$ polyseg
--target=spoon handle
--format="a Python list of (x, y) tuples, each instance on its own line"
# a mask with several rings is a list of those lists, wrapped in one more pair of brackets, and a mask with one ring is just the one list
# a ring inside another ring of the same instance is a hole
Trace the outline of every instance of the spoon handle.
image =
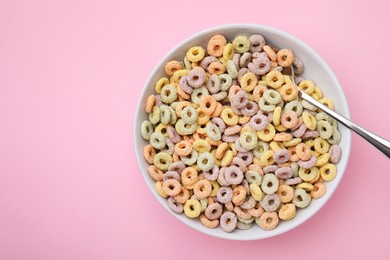
[(331, 116), (339, 122), (359, 135), (383, 153), (390, 159), (390, 142), (357, 125), (346, 118), (340, 115), (326, 106), (322, 104), (303, 91), (299, 89), (302, 98), (306, 100), (314, 105), (323, 111)]

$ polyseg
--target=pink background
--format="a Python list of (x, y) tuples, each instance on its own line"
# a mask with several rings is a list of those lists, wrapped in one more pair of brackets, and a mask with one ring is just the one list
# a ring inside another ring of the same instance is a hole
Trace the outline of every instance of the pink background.
[(278, 28), (296, 36), (314, 48), (333, 69), (345, 91), (353, 120), (390, 140), (389, 105), (390, 83), (389, 79), (390, 39), (388, 28), (390, 24), (389, 1), (289, 1), (282, 6), (272, 1), (206, 1), (202, 4), (187, 4), (183, 1), (100, 1), (4, 1), (0, 2), (0, 259), (189, 259), (241, 259), (248, 257), (296, 259), (297, 255), (307, 259), (342, 259), (389, 259), (390, 210), (389, 203), (389, 160), (354, 134), (349, 165), (339, 188), (331, 199), (313, 218), (290, 232), (265, 240), (246, 242), (228, 241), (206, 236), (185, 226), (163, 209), (148, 190), (136, 163), (132, 145), (132, 125), (137, 99), (149, 74), (164, 55), (188, 36), (212, 26), (241, 22), (262, 24)]

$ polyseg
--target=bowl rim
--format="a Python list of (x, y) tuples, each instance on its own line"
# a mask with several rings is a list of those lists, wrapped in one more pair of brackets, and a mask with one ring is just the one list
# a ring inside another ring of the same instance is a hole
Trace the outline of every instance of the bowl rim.
[(155, 75), (163, 66), (165, 61), (169, 57), (174, 55), (180, 47), (184, 46), (198, 38), (213, 32), (237, 29), (246, 29), (270, 32), (296, 42), (300, 45), (323, 66), (326, 71), (326, 74), (330, 75), (336, 83), (339, 90), (340, 99), (345, 105), (345, 110), (342, 115), (349, 119), (350, 117), (350, 112), (348, 103), (343, 89), (335, 74), (328, 64), (324, 60), (314, 49), (298, 38), (282, 30), (269, 26), (259, 24), (247, 23), (233, 23), (210, 27), (200, 31), (187, 37), (182, 41), (177, 44), (162, 58), (149, 75), (144, 85), (141, 93), (139, 97), (135, 113), (133, 129), (133, 146), (136, 157), (138, 167), (145, 181), (147, 186), (162, 207), (169, 211), (169, 213), (186, 226), (207, 235), (227, 240), (246, 241), (260, 240), (276, 236), (290, 231), (303, 224), (321, 210), (323, 207), (329, 200), (337, 189), (343, 177), (349, 161), (352, 142), (352, 135), (349, 130), (343, 135), (343, 139), (346, 139), (347, 146), (343, 148), (343, 157), (346, 157), (346, 162), (342, 170), (342, 174), (337, 180), (333, 180), (334, 184), (334, 190), (328, 191), (329, 195), (322, 198), (321, 203), (317, 210), (311, 211), (303, 216), (301, 221), (292, 225), (285, 229), (274, 229), (273, 232), (265, 232), (261, 237), (251, 238), (237, 236), (229, 237), (220, 235), (210, 229), (211, 232), (207, 232), (201, 229), (196, 228), (196, 225), (187, 224), (182, 218), (178, 217), (182, 214), (176, 214), (171, 211), (168, 206), (161, 203), (159, 196), (151, 187), (148, 183), (149, 175), (145, 173), (146, 169), (141, 169), (141, 161), (144, 160), (141, 151), (137, 150), (136, 143), (138, 143), (137, 134), (139, 130), (136, 123), (137, 117), (143, 109), (142, 105), (142, 101), (147, 92), (147, 88), (152, 82), (153, 75)]

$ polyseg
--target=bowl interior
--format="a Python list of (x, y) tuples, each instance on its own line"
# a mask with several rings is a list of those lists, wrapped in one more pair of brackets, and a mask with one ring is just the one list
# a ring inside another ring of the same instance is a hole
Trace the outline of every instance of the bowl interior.
[(148, 165), (143, 156), (143, 148), (147, 143), (141, 136), (140, 132), (141, 124), (147, 117), (144, 108), (148, 96), (154, 93), (155, 82), (164, 75), (164, 64), (173, 59), (182, 60), (187, 50), (194, 45), (199, 45), (206, 47), (209, 39), (216, 34), (223, 34), (229, 42), (239, 35), (244, 35), (249, 36), (253, 34), (259, 34), (263, 35), (266, 41), (279, 48), (287, 48), (293, 50), (294, 54), (304, 63), (305, 70), (302, 76), (307, 79), (313, 80), (320, 88), (323, 92), (325, 96), (331, 98), (334, 102), (337, 112), (349, 119), (349, 109), (342, 89), (336, 77), (329, 67), (318, 54), (304, 43), (291, 35), (270, 27), (250, 24), (237, 24), (217, 27), (201, 32), (189, 38), (180, 44), (167, 54), (165, 58), (158, 64), (146, 83), (138, 104), (135, 118), (134, 131), (134, 147), (138, 164), (148, 186), (157, 199), (162, 205), (166, 209), (175, 217), (187, 225), (199, 231), (209, 235), (232, 240), (253, 240), (265, 238), (277, 235), (285, 232), (303, 223), (317, 212), (328, 200), (334, 192), (342, 178), (349, 158), (351, 139), (351, 132), (339, 123), (339, 128), (342, 138), (340, 145), (342, 149), (342, 157), (340, 161), (337, 165), (337, 175), (335, 179), (327, 184), (327, 193), (321, 198), (316, 200), (312, 200), (311, 204), (305, 209), (299, 209), (295, 218), (289, 221), (281, 221), (279, 225), (276, 229), (269, 231), (264, 231), (255, 224), (248, 230), (236, 230), (231, 233), (226, 233), (219, 228), (215, 229), (210, 229), (205, 227), (197, 220), (188, 219), (184, 214), (178, 214), (174, 213), (169, 209), (166, 199), (161, 198), (154, 189), (154, 182), (149, 176), (147, 172)]

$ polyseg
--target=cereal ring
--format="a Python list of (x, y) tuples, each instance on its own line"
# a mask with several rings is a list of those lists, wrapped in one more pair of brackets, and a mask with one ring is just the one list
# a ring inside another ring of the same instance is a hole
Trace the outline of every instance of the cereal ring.
[(253, 170), (249, 170), (245, 173), (245, 177), (247, 181), (251, 184), (254, 183), (259, 186), (260, 185), (261, 185), (262, 180), (262, 176), (257, 172)]
[(286, 149), (282, 149), (274, 152), (273, 157), (274, 161), (277, 163), (283, 163), (287, 162), (290, 158), (290, 154), (288, 150)]
[(261, 140), (265, 142), (267, 142), (271, 141), (274, 137), (276, 133), (275, 128), (271, 125), (273, 124), (268, 124), (267, 127), (262, 130), (255, 132), (257, 133), (257, 137)]
[(163, 179), (161, 180), (165, 181), (169, 179), (174, 179), (180, 182), (180, 174), (179, 176), (178, 172), (172, 171), (168, 171), (164, 174), (163, 175)]
[(219, 76), (215, 74), (212, 74), (208, 80), (207, 84), (207, 88), (211, 94), (215, 94), (219, 92), (221, 89), (221, 80)]
[(218, 190), (217, 194), (217, 198), (218, 202), (223, 203), (223, 204), (227, 203), (231, 201), (233, 197), (233, 192), (232, 188), (228, 187), (222, 187)]
[(249, 38), (250, 46), (250, 50), (252, 53), (257, 52), (261, 52), (263, 47), (265, 44), (265, 40), (263, 36), (259, 35), (251, 35)]
[(233, 159), (233, 152), (230, 150), (228, 150), (224, 155), (221, 161), (221, 166), (228, 166), (231, 162)]
[(251, 92), (256, 87), (257, 83), (257, 78), (255, 74), (251, 72), (247, 72), (241, 77), (240, 82), (241, 88), (247, 92)]
[(236, 79), (238, 76), (238, 72), (236, 66), (235, 66), (233, 61), (232, 60), (228, 60), (226, 65), (226, 69), (228, 73), (232, 79)]
[(264, 45), (263, 48), (263, 50), (267, 55), (271, 61), (275, 61), (277, 60), (277, 56), (273, 48), (268, 45)]
[(236, 186), (233, 190), (233, 196), (232, 201), (234, 205), (238, 206), (242, 204), (245, 200), (246, 196), (246, 190), (244, 186), (240, 185), (238, 186)]
[(146, 102), (145, 111), (148, 113), (152, 112), (152, 109), (155, 104), (156, 100), (156, 96), (155, 95), (151, 95), (149, 96), (148, 97)]
[(195, 185), (193, 190), (195, 195), (198, 199), (203, 199), (207, 198), (210, 194), (212, 190), (212, 186), (210, 182), (207, 180), (199, 180)]
[(281, 117), (281, 124), (285, 127), (289, 129), (290, 129), (296, 126), (298, 122), (298, 114), (291, 110), (288, 110), (284, 112)]
[(243, 230), (247, 230), (249, 229), (254, 225), (251, 223), (246, 223), (239, 220), (238, 219), (237, 225), (237, 229)]
[(185, 156), (180, 156), (180, 158), (183, 162), (185, 164), (189, 166), (194, 164), (197, 161), (198, 157), (198, 152), (197, 154), (196, 150), (192, 149), (191, 153), (189, 155)]
[(165, 103), (170, 103), (174, 102), (177, 98), (177, 91), (175, 86), (171, 84), (166, 84), (168, 85), (163, 86), (161, 90), (160, 97), (161, 97), (161, 101)]
[(183, 186), (181, 186), (180, 192), (175, 196), (173, 197), (176, 202), (183, 204), (190, 198), (190, 192)]
[(212, 169), (212, 170), (204, 172), (204, 175), (207, 180), (214, 181), (217, 179), (219, 172), (219, 167), (216, 165), (214, 165)]
[(319, 100), (319, 102), (333, 110), (335, 109), (335, 108), (334, 104), (332, 100), (328, 98), (323, 98)]
[(248, 67), (249, 71), (250, 71), (256, 75), (263, 75), (270, 71), (271, 67), (270, 61), (267, 55), (261, 55), (264, 53), (260, 53), (260, 55), (254, 59), (253, 58), (252, 62), (248, 63)]
[(280, 209), (278, 213), (279, 218), (283, 220), (290, 220), (296, 216), (296, 207), (293, 203), (290, 203), (283, 205)]
[(192, 146), (190, 142), (186, 141), (180, 141), (180, 142), (176, 144), (174, 150), (177, 155), (181, 156), (185, 156), (189, 155), (192, 151)]
[(220, 116), (221, 116), (222, 120), (224, 121), (226, 125), (230, 126), (237, 125), (239, 119), (237, 115), (235, 114), (231, 108), (227, 107), (223, 109)]
[(160, 120), (160, 108), (158, 106), (154, 106), (151, 113), (150, 112), (148, 118), (151, 123), (153, 124), (157, 124)]
[(306, 126), (307, 128), (311, 130), (315, 130), (316, 128), (317, 123), (314, 116), (309, 113), (305, 111), (305, 113), (304, 111), (302, 115), (303, 121), (303, 122)]
[(151, 136), (153, 133), (153, 126), (151, 122), (147, 120), (146, 120), (142, 122), (141, 127), (141, 136), (146, 140), (150, 140)]
[(181, 173), (181, 183), (185, 186), (190, 186), (196, 183), (198, 179), (198, 174), (195, 168), (191, 167), (186, 167)]
[(204, 49), (200, 46), (194, 46), (189, 49), (186, 54), (187, 59), (191, 62), (197, 62), (203, 59), (205, 53)]
[(155, 155), (153, 159), (154, 164), (158, 169), (163, 170), (167, 170), (170, 165), (172, 164), (173, 160), (173, 159), (169, 154), (164, 152), (160, 152)]
[(199, 104), (201, 110), (208, 115), (210, 115), (214, 112), (215, 108), (216, 110), (217, 102), (214, 96), (206, 95), (204, 97), (203, 95)]
[(300, 168), (298, 172), (299, 176), (302, 180), (307, 182), (311, 182), (317, 179), (318, 179), (319, 175), (319, 171), (317, 167), (312, 167), (307, 169), (303, 168)]
[(332, 181), (336, 176), (336, 166), (334, 164), (328, 163), (320, 167), (320, 174), (323, 180), (329, 182), (327, 181)]
[(276, 89), (281, 87), (283, 85), (284, 81), (284, 77), (281, 73), (281, 72), (273, 70), (266, 74), (266, 84), (272, 88)]
[(279, 207), (281, 203), (281, 201), (278, 195), (274, 193), (269, 195), (270, 194), (265, 195), (263, 199), (260, 202), (261, 207), (267, 212), (271, 212), (276, 211)]
[(265, 91), (263, 95), (263, 97), (268, 103), (272, 105), (276, 105), (280, 103), (282, 100), (281, 95), (277, 91), (270, 89), (266, 91)]
[(285, 185), (280, 185), (277, 192), (278, 196), (279, 196), (282, 203), (287, 203), (291, 202), (294, 196), (294, 190), (291, 186)]
[(194, 199), (190, 199), (186, 201), (184, 205), (184, 213), (187, 217), (192, 218), (197, 218), (200, 214), (202, 209), (199, 200)]
[(256, 222), (258, 226), (265, 230), (270, 230), (274, 229), (278, 226), (279, 222), (279, 220), (278, 216), (276, 212), (265, 212), (259, 217), (261, 218), (256, 218)]
[(165, 193), (163, 190), (162, 186), (162, 182), (161, 181), (157, 181), (155, 184), (155, 189), (158, 194), (163, 198), (167, 198), (170, 197), (166, 194)]
[(278, 168), (275, 172), (275, 174), (278, 178), (283, 179), (288, 179), (292, 177), (293, 177), (293, 170), (289, 167), (280, 167), (282, 168)]
[(236, 52), (240, 53), (244, 53), (248, 51), (249, 51), (250, 47), (250, 42), (248, 38), (244, 36), (237, 36), (233, 41), (232, 43)]
[(287, 49), (282, 49), (278, 51), (276, 55), (277, 57), (277, 62), (280, 66), (284, 67), (288, 67), (292, 65), (290, 64), (293, 64), (294, 58), (294, 56), (291, 50)]
[(237, 224), (237, 218), (235, 214), (229, 211), (227, 211), (223, 213), (220, 218), (220, 225), (222, 230), (226, 232), (231, 232), (236, 228)]
[(222, 214), (223, 210), (221, 204), (217, 203), (212, 203), (206, 208), (205, 212), (205, 216), (210, 220), (214, 220), (219, 219)]
[(288, 102), (294, 100), (298, 95), (298, 90), (296, 86), (290, 83), (286, 84), (285, 84), (279, 89), (280, 93), (283, 100)]
[(200, 154), (197, 159), (197, 165), (201, 171), (207, 171), (211, 170), (214, 165), (214, 158), (212, 154), (208, 152), (204, 152)]
[(286, 111), (290, 110), (296, 113), (298, 117), (301, 116), (302, 112), (303, 112), (303, 108), (301, 104), (296, 100), (291, 100), (293, 101), (288, 102), (285, 106), (284, 110)]
[(309, 192), (314, 189), (314, 186), (310, 183), (306, 182), (302, 182), (304, 183), (301, 183), (295, 186), (296, 189), (302, 189), (306, 191), (307, 192)]
[(224, 132), (226, 129), (226, 125), (221, 118), (214, 118), (210, 121), (214, 124), (217, 125), (221, 132)]
[(182, 119), (180, 119), (176, 122), (175, 126), (175, 130), (176, 128), (177, 133), (184, 136), (185, 135), (191, 135), (196, 131), (196, 127), (197, 127), (196, 123), (192, 124), (185, 123)]
[(252, 217), (247, 211), (247, 210), (244, 209), (239, 206), (235, 206), (233, 210), (234, 213), (236, 214), (237, 218), (241, 220), (242, 221), (247, 221), (253, 218)]
[(172, 198), (174, 197), (170, 197), (168, 200), (168, 205), (170, 209), (174, 212), (178, 214), (182, 213), (184, 209), (182, 204), (179, 203)]
[(313, 190), (311, 190), (310, 194), (312, 198), (317, 199), (321, 197), (326, 193), (327, 189), (325, 184), (323, 183), (315, 183), (314, 186)]
[(312, 155), (311, 150), (303, 143), (301, 143), (297, 145), (295, 149), (296, 153), (300, 160), (304, 160), (305, 161), (310, 159)]
[(196, 104), (199, 104), (204, 96), (208, 96), (209, 94), (209, 93), (206, 87), (203, 86), (203, 87), (196, 89), (192, 92), (191, 97), (192, 102)]
[(306, 125), (302, 123), (297, 129), (293, 131), (293, 136), (298, 138), (302, 137), (307, 129)]
[(299, 208), (304, 208), (308, 206), (310, 204), (311, 200), (311, 196), (307, 194), (307, 193), (305, 190), (301, 189), (295, 189), (295, 193), (294, 196), (293, 201), (292, 201), (295, 206)]
[[(255, 115), (258, 111), (259, 109), (257, 103), (253, 101), (249, 101), (244, 108), (241, 109), (242, 114), (246, 117), (244, 117), (240, 119), (247, 118), (247, 120), (249, 120), (251, 116)], [(244, 124), (247, 122), (240, 121), (240, 123)]]
[(199, 67), (196, 67), (189, 71), (189, 72), (186, 78), (188, 85), (195, 89), (198, 88), (202, 87), (202, 86), (205, 82), (206, 78), (206, 74), (203, 68)]
[(225, 179), (229, 185), (233, 184), (240, 184), (242, 181), (244, 176), (243, 175), (243, 171), (242, 173), (241, 169), (236, 166), (231, 166), (227, 168), (224, 173)]
[[(319, 137), (319, 133), (317, 131), (307, 130), (306, 131), (302, 136), (303, 137), (301, 137), (303, 141), (305, 141)], [(329, 143), (329, 138), (328, 141)]]
[(223, 52), (227, 42), (225, 37), (222, 35), (215, 35), (213, 36), (212, 36), (208, 43), (207, 47), (207, 51), (210, 56), (217, 57), (221, 57), (223, 54)]
[(333, 130), (332, 126), (329, 122), (324, 120), (321, 120), (317, 122), (316, 130), (318, 131), (321, 138), (326, 139), (330, 138), (332, 136)]
[(240, 67), (247, 67), (247, 65), (252, 59), (252, 54), (250, 52), (246, 52), (242, 54), (240, 58), (239, 63)]
[(192, 145), (194, 150), (195, 149), (198, 153), (210, 152), (211, 148), (211, 145), (207, 142), (205, 140), (199, 139), (197, 141), (196, 139)]
[(154, 165), (150, 165), (147, 170), (149, 175), (153, 180), (158, 181), (162, 181), (163, 179), (163, 172), (160, 170)]
[(189, 124), (193, 124), (197, 122), (198, 116), (197, 111), (191, 106), (186, 106), (182, 111), (180, 115), (184, 123)]
[(339, 145), (335, 144), (331, 146), (329, 150), (330, 160), (330, 162), (334, 164), (338, 163), (341, 157), (341, 147)]
[(250, 131), (246, 131), (248, 132), (243, 132), (240, 136), (239, 141), (243, 148), (250, 150), (256, 147), (257, 145), (257, 135), (254, 133)]
[(217, 61), (219, 62), (213, 62), (208, 66), (207, 70), (209, 73), (210, 74), (215, 74), (219, 75), (224, 73), (226, 70), (226, 65)]
[(231, 100), (232, 106), (233, 106), (240, 109), (245, 107), (249, 101), (248, 98), (248, 94), (247, 92), (243, 90), (239, 90), (232, 98)]
[(262, 183), (261, 186), (262, 191), (267, 194), (271, 194), (275, 193), (278, 189), (279, 185), (279, 181), (277, 177), (273, 174), (265, 174), (263, 177)]
[(209, 228), (215, 228), (219, 225), (219, 221), (218, 219), (214, 220), (209, 220), (206, 216), (202, 214), (199, 218), (201, 223), (205, 226)]
[(179, 61), (173, 60), (170, 61), (165, 64), (165, 70), (166, 74), (169, 74), (167, 75), (172, 76), (175, 71), (180, 70), (182, 69), (182, 65)]
[(315, 166), (317, 161), (317, 157), (314, 155), (312, 155), (308, 161), (299, 160), (298, 163), (298, 165), (301, 167), (299, 168), (307, 169), (311, 168)]
[(237, 152), (237, 157), (243, 160), (246, 166), (250, 166), (248, 165), (252, 164), (253, 160), (253, 153), (249, 152), (239, 152), (238, 154)]
[(177, 180), (173, 179), (167, 179), (162, 183), (163, 191), (169, 196), (175, 196), (179, 194), (181, 190), (181, 185)]
[(328, 142), (333, 145), (335, 144), (339, 144), (341, 139), (341, 137), (339, 132), (337, 128), (333, 126), (332, 127), (332, 136), (326, 140), (328, 141)]
[(319, 153), (320, 154), (324, 154), (328, 152), (330, 147), (329, 143), (325, 140), (319, 137), (314, 140), (314, 145), (315, 151)]
[(304, 69), (303, 63), (297, 58), (295, 56), (293, 63), (294, 74), (299, 75), (303, 73)]

